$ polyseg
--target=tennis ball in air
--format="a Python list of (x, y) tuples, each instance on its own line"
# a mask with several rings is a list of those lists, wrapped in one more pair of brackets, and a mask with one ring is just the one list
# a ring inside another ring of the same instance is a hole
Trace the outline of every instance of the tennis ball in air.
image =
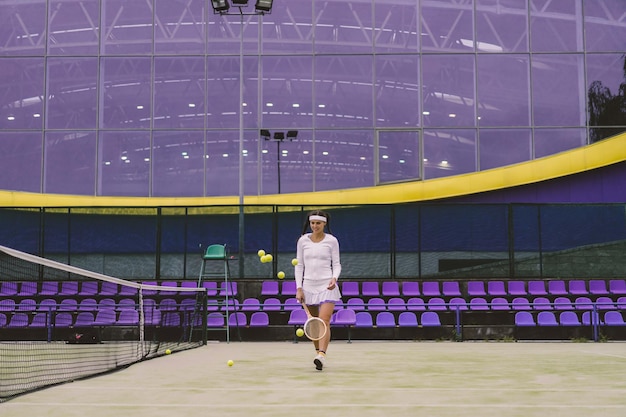
[(228, 366), (231, 367), (234, 365), (234, 361), (232, 360), (228, 360), (227, 363)]
[(165, 352), (166, 355), (168, 355), (172, 353), (170, 349), (166, 349)]
[(304, 334), (304, 332), (302, 328), (298, 328), (296, 331), (296, 335), (299, 337), (302, 337)]
[(260, 249), (257, 253), (259, 257), (261, 257), (265, 255), (265, 251), (262, 249)]
[(277, 276), (280, 280), (281, 279), (285, 278), (285, 273), (283, 271), (279, 271), (277, 274)]
[(260, 258), (260, 262), (263, 263), (267, 263), (267, 255), (262, 255)]
[(266, 254), (265, 257), (266, 255), (266, 262), (272, 262), (273, 258), (274, 257), (270, 254)]
[(291, 262), (293, 266), (295, 266), (299, 263), (298, 262), (297, 258), (293, 258)]

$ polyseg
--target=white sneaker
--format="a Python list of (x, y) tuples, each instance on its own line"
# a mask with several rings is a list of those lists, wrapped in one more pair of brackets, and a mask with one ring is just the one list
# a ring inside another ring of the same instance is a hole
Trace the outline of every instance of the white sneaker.
[(316, 367), (316, 370), (321, 371), (323, 368), (325, 360), (325, 356), (321, 354), (318, 354), (314, 359), (314, 361), (313, 361)]

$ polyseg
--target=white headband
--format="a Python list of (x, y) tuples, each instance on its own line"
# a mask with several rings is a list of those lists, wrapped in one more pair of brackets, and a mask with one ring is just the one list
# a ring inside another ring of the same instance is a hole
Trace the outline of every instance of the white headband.
[(309, 221), (313, 221), (316, 220), (324, 222), (328, 222), (327, 221), (326, 217), (319, 215), (310, 215), (309, 217)]

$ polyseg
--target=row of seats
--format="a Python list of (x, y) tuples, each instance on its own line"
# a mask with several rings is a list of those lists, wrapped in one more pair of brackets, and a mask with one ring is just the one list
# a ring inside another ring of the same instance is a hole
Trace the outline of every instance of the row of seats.
[(559, 313), (548, 311), (542, 311), (535, 314), (525, 311), (520, 311), (515, 314), (515, 325), (521, 327), (544, 326), (588, 326), (592, 324), (612, 326), (626, 326), (622, 313), (618, 311), (607, 311), (602, 316), (596, 312), (584, 311), (580, 317), (575, 311), (563, 311)]

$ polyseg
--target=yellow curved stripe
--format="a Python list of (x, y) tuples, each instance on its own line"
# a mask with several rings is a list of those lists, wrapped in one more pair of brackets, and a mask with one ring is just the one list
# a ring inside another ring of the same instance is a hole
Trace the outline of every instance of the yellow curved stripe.
[[(244, 201), (245, 205), (299, 205), (314, 206), (333, 205), (386, 204), (425, 201), (462, 196), (501, 189), (543, 181), (578, 173), (626, 161), (626, 132), (614, 137), (590, 145), (543, 158), (495, 169), (443, 178), (370, 187), (329, 191), (255, 196), (246, 196)], [(181, 207), (200, 206), (239, 205), (239, 196), (221, 197), (192, 197), (178, 198), (156, 197), (101, 197), (0, 191), (0, 206), (5, 207), (156, 207), (170, 206)]]

